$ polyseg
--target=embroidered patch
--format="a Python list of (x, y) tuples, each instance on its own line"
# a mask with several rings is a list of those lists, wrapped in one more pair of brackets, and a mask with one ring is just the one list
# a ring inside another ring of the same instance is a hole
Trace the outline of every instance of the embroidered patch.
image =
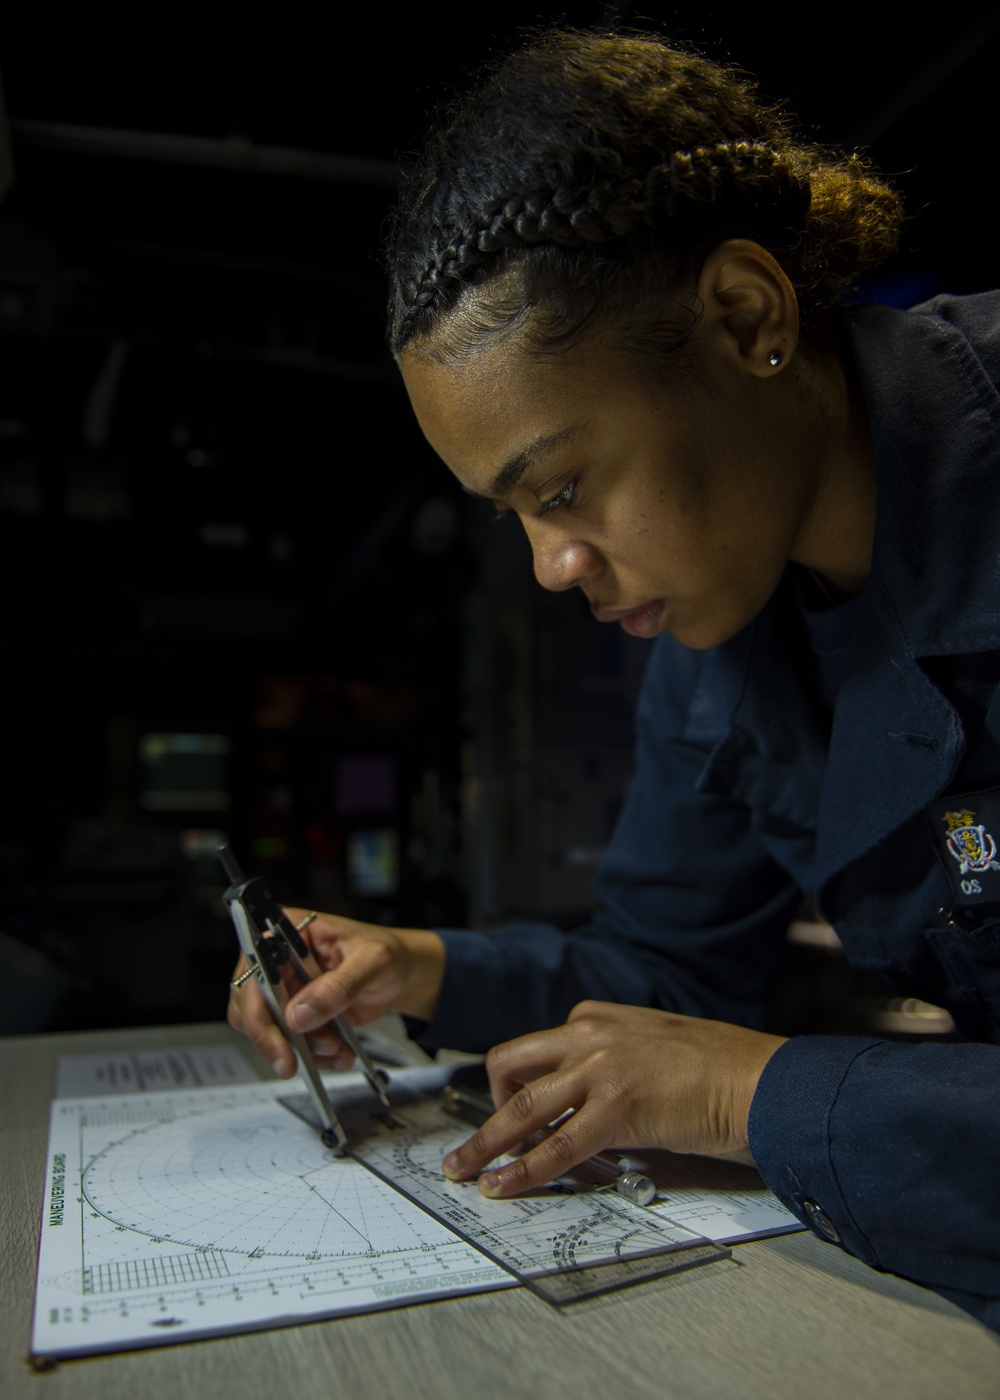
[(988, 791), (944, 798), (927, 809), (936, 845), (958, 905), (964, 907), (987, 903), (1000, 903), (1000, 863), (995, 832), (1000, 834), (1000, 791)]

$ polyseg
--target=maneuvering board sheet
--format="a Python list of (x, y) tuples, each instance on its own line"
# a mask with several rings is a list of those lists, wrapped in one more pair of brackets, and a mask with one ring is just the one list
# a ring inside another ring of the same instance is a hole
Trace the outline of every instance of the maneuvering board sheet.
[[(332, 1156), (315, 1131), (280, 1102), (293, 1086), (276, 1082), (56, 1100), (52, 1106), (32, 1348), (36, 1356), (85, 1355), (276, 1326), (516, 1285), (516, 1279), (359, 1162)], [(801, 1227), (747, 1167), (650, 1152), (649, 1168), (664, 1196), (653, 1211), (688, 1232), (723, 1243)], [(441, 1087), (446, 1071), (406, 1070), (392, 1079), (417, 1091)], [(423, 1176), (471, 1130), (456, 1120), (453, 1142), (426, 1144), (434, 1159), (417, 1163)], [(355, 1098), (361, 1090), (361, 1076), (336, 1076), (335, 1097)], [(707, 1190), (699, 1184), (699, 1167), (716, 1177)], [(484, 1212), (503, 1203), (487, 1203), (469, 1186)]]
[(34, 1355), (84, 1355), (274, 1326), (513, 1285), (516, 1280), (355, 1161), (333, 1157), (310, 1127), (277, 1103), (278, 1093), (289, 1086), (276, 1083), (116, 1097), (57, 1100), (53, 1102), (32, 1345)]
[(750, 1240), (800, 1231), (805, 1228), (765, 1185), (754, 1167), (732, 1159), (717, 1159), (664, 1152), (635, 1153), (628, 1155), (651, 1176), (657, 1186), (658, 1199), (649, 1209), (668, 1216), (675, 1223), (720, 1245), (730, 1245)]

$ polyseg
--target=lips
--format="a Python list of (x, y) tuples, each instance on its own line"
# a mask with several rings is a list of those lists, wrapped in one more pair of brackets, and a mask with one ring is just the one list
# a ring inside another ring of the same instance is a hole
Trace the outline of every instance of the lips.
[(595, 609), (595, 615), (600, 622), (617, 622), (626, 633), (639, 637), (652, 637), (658, 635), (662, 628), (661, 620), (666, 600), (659, 599), (641, 608), (626, 612), (609, 609)]

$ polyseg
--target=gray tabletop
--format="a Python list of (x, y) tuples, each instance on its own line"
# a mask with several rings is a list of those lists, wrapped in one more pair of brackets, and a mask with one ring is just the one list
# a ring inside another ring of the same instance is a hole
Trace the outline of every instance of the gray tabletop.
[(714, 1400), (888, 1398), (1000, 1397), (1000, 1339), (935, 1294), (874, 1271), (806, 1233), (738, 1246), (729, 1260), (556, 1311), (521, 1288), (266, 1332), (63, 1363), (38, 1375), (27, 1364), (48, 1119), (59, 1055), (239, 1042), (227, 1026), (213, 1024), (0, 1039), (0, 1304), (0, 1394), (7, 1400), (30, 1396), (47, 1400), (135, 1400), (176, 1395), (271, 1400), (276, 1395), (373, 1400), (558, 1400)]

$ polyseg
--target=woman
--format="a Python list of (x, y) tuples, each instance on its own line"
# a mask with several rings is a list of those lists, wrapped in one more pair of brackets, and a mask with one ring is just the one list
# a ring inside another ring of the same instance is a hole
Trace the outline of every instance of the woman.
[[(360, 1023), (392, 1008), (427, 1021), (426, 1042), (485, 1050), (498, 1113), (444, 1165), (463, 1178), (572, 1107), (575, 1115), (541, 1145), (478, 1179), (486, 1195), (514, 1195), (610, 1144), (719, 1154), (749, 1145), (767, 1185), (818, 1234), (870, 1263), (940, 1289), (1000, 1329), (1000, 1214), (994, 1202), (1000, 1146), (1000, 860), (1000, 627), (997, 603), (999, 297), (944, 299), (911, 312), (841, 305), (847, 290), (894, 249), (900, 216), (897, 198), (862, 162), (800, 143), (784, 115), (761, 104), (750, 84), (658, 39), (554, 32), (505, 61), (440, 124), (404, 191), (391, 242), (391, 342), (422, 430), (463, 486), (523, 523), (543, 587), (583, 589), (597, 620), (654, 640), (640, 708), (636, 780), (597, 884), (602, 907), (584, 930), (521, 926), (495, 935), (382, 929), (324, 916), (311, 929), (326, 974), (293, 1000), (294, 1015), (331, 1066), (348, 1062), (326, 1023), (345, 1008)], [(805, 896), (836, 926), (851, 962), (884, 974), (896, 990), (947, 1005), (967, 1040), (959, 1044), (895, 1045), (869, 1038), (779, 1037), (760, 1031), (790, 918)], [(232, 998), (230, 1016), (288, 1076), (293, 1056), (249, 985)]]

